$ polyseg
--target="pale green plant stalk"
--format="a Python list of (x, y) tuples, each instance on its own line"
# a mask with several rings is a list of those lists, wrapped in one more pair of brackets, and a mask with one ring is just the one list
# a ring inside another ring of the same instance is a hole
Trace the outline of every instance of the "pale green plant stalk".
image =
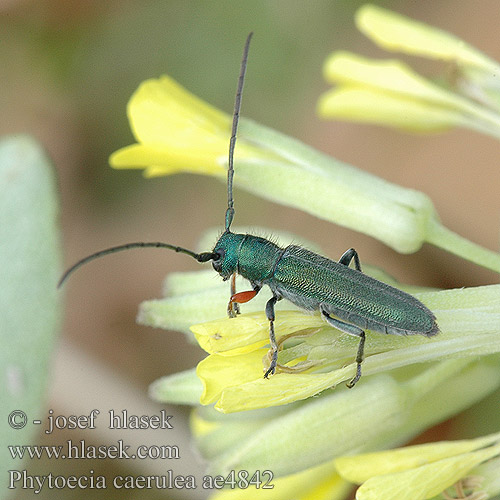
[[(250, 141), (258, 143), (294, 164), (293, 170), (289, 165), (272, 164), (265, 166), (243, 161), (238, 164), (238, 183), (261, 197), (271, 191), (270, 199), (294, 206), (319, 217), (357, 230), (381, 240), (399, 252), (410, 253), (417, 251), (425, 241), (486, 268), (500, 272), (500, 254), (484, 248), (455, 233), (441, 224), (430, 199), (422, 193), (395, 185), (366, 172), (353, 168), (278, 132), (246, 120), (242, 120), (242, 131)], [(298, 175), (294, 179), (295, 169)]]
[[(240, 186), (264, 198), (303, 210), (318, 217), (359, 231), (379, 239), (399, 252), (408, 253), (417, 251), (424, 242), (428, 242), (500, 273), (500, 255), (471, 242), (442, 226), (430, 199), (423, 193), (396, 185), (337, 160), (278, 132), (246, 119), (241, 119), (235, 159), (236, 165), (235, 185)], [(128, 111), (135, 135), (139, 142), (115, 152), (109, 160), (114, 168), (144, 168), (147, 176), (151, 177), (186, 171), (215, 176), (225, 181), (227, 160), (227, 138), (230, 133), (230, 118), (192, 95), (168, 77), (144, 82), (131, 98)]]

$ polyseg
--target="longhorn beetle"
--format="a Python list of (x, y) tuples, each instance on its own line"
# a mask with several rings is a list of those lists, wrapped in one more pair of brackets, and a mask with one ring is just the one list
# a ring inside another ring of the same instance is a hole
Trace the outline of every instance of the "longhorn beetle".
[[(177, 246), (160, 242), (134, 242), (106, 249), (83, 258), (66, 271), (59, 282), (59, 286), (79, 267), (97, 258), (120, 251), (147, 247), (164, 248), (189, 255), (201, 263), (212, 261), (212, 266), (225, 282), (231, 278), (231, 295), (227, 310), (230, 318), (239, 313), (239, 304), (247, 302), (257, 295), (264, 285), (268, 285), (273, 293), (265, 308), (270, 330), (271, 362), (263, 377), (274, 374), (278, 365), (278, 347), (275, 336), (274, 326), (276, 302), (284, 298), (307, 311), (319, 311), (328, 324), (341, 331), (360, 338), (356, 358), (356, 374), (347, 385), (352, 388), (361, 377), (361, 364), (364, 357), (365, 329), (393, 335), (409, 335), (418, 334), (430, 337), (440, 332), (435, 317), (429, 309), (413, 296), (362, 273), (358, 253), (352, 248), (346, 251), (337, 262), (328, 259), (299, 246), (292, 245), (282, 248), (268, 240), (254, 235), (233, 233), (230, 229), (234, 214), (233, 185), (234, 168), (233, 160), (249, 46), (253, 33), (249, 33), (245, 44), (237, 88), (229, 147), (227, 183), (228, 204), (225, 216), (225, 229), (212, 251), (199, 253)], [(239, 274), (250, 282), (252, 290), (235, 293), (235, 274)], [(355, 269), (348, 266), (354, 260)]]

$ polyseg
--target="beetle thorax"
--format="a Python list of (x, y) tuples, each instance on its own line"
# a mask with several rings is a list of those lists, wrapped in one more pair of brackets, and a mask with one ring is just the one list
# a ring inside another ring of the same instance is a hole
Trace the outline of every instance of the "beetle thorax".
[(213, 268), (226, 280), (235, 272), (241, 275), (252, 282), (262, 282), (272, 277), (275, 268), (284, 250), (266, 239), (248, 234), (236, 234), (226, 231), (219, 239), (214, 249), (214, 253), (220, 254), (220, 259), (213, 261)]

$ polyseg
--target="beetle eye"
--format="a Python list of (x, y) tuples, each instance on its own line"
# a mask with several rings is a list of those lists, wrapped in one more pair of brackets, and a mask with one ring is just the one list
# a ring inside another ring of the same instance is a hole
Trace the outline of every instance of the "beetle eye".
[(214, 252), (217, 256), (218, 257), (212, 260), (212, 265), (215, 271), (219, 273), (221, 272), (222, 268), (222, 261), (224, 254), (223, 250), (219, 250)]

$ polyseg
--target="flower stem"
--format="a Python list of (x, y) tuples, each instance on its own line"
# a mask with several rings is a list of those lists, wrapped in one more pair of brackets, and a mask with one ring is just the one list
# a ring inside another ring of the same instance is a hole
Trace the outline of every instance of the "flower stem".
[(427, 229), (426, 236), (427, 241), (432, 244), (449, 252), (479, 265), (500, 273), (500, 254), (492, 251), (472, 242), (448, 229), (435, 219), (430, 219)]

